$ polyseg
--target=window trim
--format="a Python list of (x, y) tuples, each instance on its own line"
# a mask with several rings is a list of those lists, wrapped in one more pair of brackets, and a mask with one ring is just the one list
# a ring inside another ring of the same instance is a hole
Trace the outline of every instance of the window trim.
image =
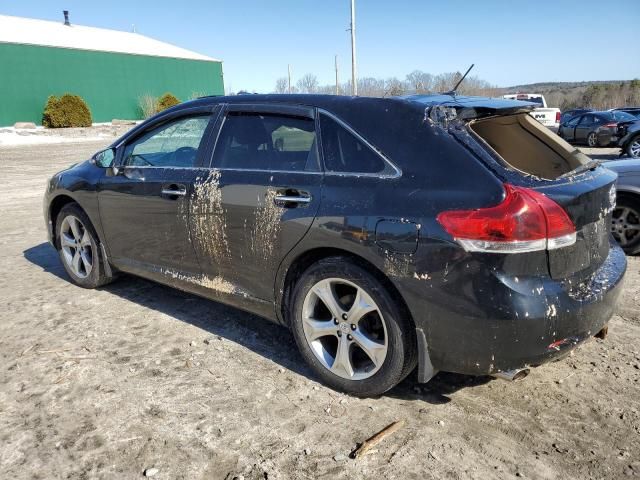
[[(225, 104), (221, 110), (215, 123), (215, 139), (209, 152), (209, 158), (208, 165), (204, 165), (203, 168), (224, 172), (224, 171), (247, 172), (274, 173), (300, 174), (323, 175), (323, 163), (320, 158), (322, 154), (319, 139), (319, 131), (315, 112), (315, 108), (295, 105), (265, 104), (255, 104), (240, 103), (236, 104)], [(292, 117), (305, 118), (313, 121), (316, 138), (316, 156), (318, 161), (320, 170), (316, 171), (296, 170), (281, 170), (250, 168), (217, 167), (213, 164), (215, 152), (218, 145), (220, 136), (229, 112), (238, 113), (277, 115), (288, 117)]]
[(365, 138), (349, 125), (334, 114), (324, 109), (318, 108), (318, 122), (322, 113), (330, 118), (344, 128), (383, 160), (393, 171), (393, 173), (376, 173), (354, 172), (340, 172), (327, 170), (324, 161), (324, 151), (322, 147), (322, 132), (318, 125), (320, 132), (320, 142), (322, 154), (322, 168), (325, 175), (336, 176), (363, 177), (390, 179), (400, 178), (402, 175), (402, 170)]

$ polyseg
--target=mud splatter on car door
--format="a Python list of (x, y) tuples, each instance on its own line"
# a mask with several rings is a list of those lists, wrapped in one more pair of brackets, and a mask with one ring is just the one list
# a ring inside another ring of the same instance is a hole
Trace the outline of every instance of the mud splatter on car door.
[(272, 301), (274, 294), (273, 278), (282, 259), (303, 237), (311, 225), (320, 204), (323, 175), (320, 171), (313, 109), (301, 107), (265, 106), (244, 104), (229, 107), (221, 124), (213, 154), (211, 174), (196, 186), (190, 214), (195, 246), (203, 274), (214, 278), (220, 276), (257, 299)]

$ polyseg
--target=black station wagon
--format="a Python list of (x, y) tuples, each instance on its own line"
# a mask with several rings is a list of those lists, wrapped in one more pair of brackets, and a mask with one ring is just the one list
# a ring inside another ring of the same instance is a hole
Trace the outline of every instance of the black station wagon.
[(289, 327), (305, 360), (328, 386), (358, 395), (378, 395), (391, 388), (418, 366), (418, 380), (425, 383), (438, 371), (512, 378), (528, 373), (528, 368), (561, 357), (592, 336), (603, 334), (621, 290), (627, 259), (608, 233), (615, 201), (615, 174), (595, 163), (528, 116), (534, 104), (509, 100), (442, 95), (382, 99), (307, 95), (253, 95), (203, 98), (176, 106), (142, 123), (92, 159), (56, 174), (50, 181), (43, 204), (50, 237), (72, 282), (87, 289), (104, 285), (121, 272), (138, 275), (252, 312)]

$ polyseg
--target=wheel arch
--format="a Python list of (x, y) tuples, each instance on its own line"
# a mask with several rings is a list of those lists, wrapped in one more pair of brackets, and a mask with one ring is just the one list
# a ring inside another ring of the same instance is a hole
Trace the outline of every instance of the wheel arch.
[(355, 263), (366, 270), (377, 278), (390, 292), (399, 302), (398, 306), (403, 312), (411, 323), (414, 329), (416, 325), (406, 302), (402, 294), (386, 274), (371, 262), (361, 256), (347, 250), (333, 247), (320, 247), (305, 251), (296, 256), (289, 264), (285, 272), (281, 276), (280, 284), (276, 291), (276, 304), (277, 314), (281, 322), (288, 327), (290, 326), (290, 320), (287, 312), (292, 298), (293, 288), (296, 282), (311, 265), (325, 258), (339, 256), (351, 259)]
[(632, 198), (640, 201), (640, 187), (628, 186), (617, 186), (616, 193), (617, 197), (623, 197)]
[(623, 154), (626, 153), (628, 148), (631, 143), (637, 139), (640, 140), (640, 131), (637, 131), (629, 137), (626, 141), (621, 147)]
[(78, 202), (74, 198), (69, 195), (65, 194), (60, 194), (51, 200), (48, 208), (49, 214), (49, 221), (51, 222), (52, 230), (52, 238), (53, 242), (57, 247), (57, 241), (58, 241), (56, 228), (57, 218), (61, 210), (67, 205), (71, 203), (76, 203), (82, 209)]
[(114, 274), (107, 255), (104, 242), (97, 227), (96, 223), (85, 208), (72, 196), (65, 193), (61, 193), (52, 199), (48, 207), (49, 217), (51, 224), (51, 237), (54, 247), (58, 249), (58, 240), (56, 228), (58, 215), (65, 206), (73, 203), (77, 205), (84, 213), (88, 217), (92, 227), (97, 237), (99, 252), (99, 258), (107, 276), (112, 278)]

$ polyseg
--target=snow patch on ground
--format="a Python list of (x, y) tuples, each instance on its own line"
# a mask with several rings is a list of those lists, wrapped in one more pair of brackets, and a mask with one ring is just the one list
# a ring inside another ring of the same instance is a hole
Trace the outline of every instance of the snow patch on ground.
[(67, 137), (56, 135), (39, 135), (35, 134), (31, 135), (21, 135), (14, 132), (0, 132), (0, 146), (36, 145), (41, 144), (48, 144), (67, 143), (91, 141), (97, 141), (110, 137), (107, 135), (103, 135), (83, 137)]

